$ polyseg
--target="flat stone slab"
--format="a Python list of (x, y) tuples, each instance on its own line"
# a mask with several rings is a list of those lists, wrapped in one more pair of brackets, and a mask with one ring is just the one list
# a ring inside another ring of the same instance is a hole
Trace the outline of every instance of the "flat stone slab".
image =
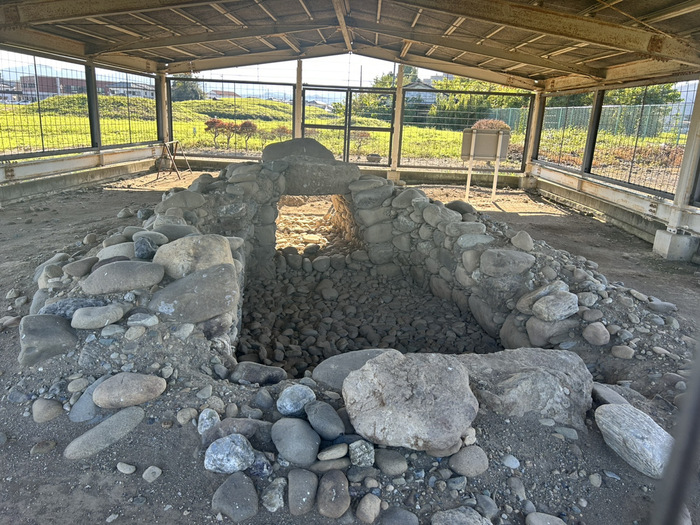
[(142, 421), (145, 416), (144, 410), (138, 407), (128, 407), (118, 412), (104, 421), (72, 441), (66, 448), (63, 454), (65, 458), (73, 460), (83, 459), (94, 455), (117, 442), (131, 432)]
[(337, 391), (342, 391), (343, 382), (349, 373), (362, 367), (367, 361), (384, 353), (387, 349), (364, 349), (337, 355), (324, 360), (315, 368), (312, 374), (312, 378), (316, 381), (325, 385)]
[(348, 415), (357, 433), (372, 443), (409, 448), (413, 450), (446, 450), (456, 445), (466, 433), (478, 411), (478, 403), (470, 388), (468, 367), (456, 356), (437, 354), (404, 354), (392, 349), (369, 361), (361, 368), (350, 373), (344, 382), (342, 392)]
[(234, 266), (230, 264), (220, 264), (204, 270), (197, 271), (177, 280), (155, 293), (149, 304), (149, 309), (157, 312), (170, 321), (196, 323), (207, 320), (227, 312), (235, 311), (241, 298), (238, 282), (238, 276)]
[(111, 377), (97, 386), (92, 395), (94, 403), (101, 408), (122, 408), (140, 404), (160, 396), (166, 387), (166, 381), (161, 377), (150, 375), (126, 372), (122, 372)]
[(28, 315), (23, 318), (19, 325), (20, 343), (20, 353), (17, 359), (22, 366), (31, 366), (57, 355), (63, 354), (74, 349), (78, 340), (68, 320), (62, 317), (54, 315)]
[(84, 292), (91, 295), (95, 295), (121, 292), (150, 287), (158, 283), (163, 279), (165, 272), (163, 266), (148, 262), (126, 261), (118, 261), (102, 266), (93, 272), (80, 283)]

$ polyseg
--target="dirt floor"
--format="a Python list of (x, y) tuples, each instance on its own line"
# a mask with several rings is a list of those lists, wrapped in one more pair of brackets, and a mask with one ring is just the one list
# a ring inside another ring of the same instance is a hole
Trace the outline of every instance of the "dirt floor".
[[(8, 391), (30, 372), (18, 367), (18, 330), (11, 326), (0, 333), (0, 524), (139, 523), (215, 523), (217, 518), (210, 509), (212, 495), (223, 479), (203, 469), (195, 428), (173, 424), (173, 413), (160, 413), (143, 421), (140, 431), (91, 459), (72, 462), (61, 456), (66, 444), (81, 433), (63, 417), (40, 426), (33, 422), (28, 405), (8, 402)], [(93, 187), (39, 197), (0, 207), (0, 298), (5, 316), (27, 315), (29, 305), (17, 301), (16, 296), (31, 298), (37, 286), (31, 281), (35, 267), (58, 252), (77, 253), (86, 234), (95, 233), (100, 239), (126, 225), (138, 224), (137, 218), (117, 219), (117, 213), (125, 207), (151, 207), (160, 200), (162, 192), (175, 186), (186, 187), (201, 171), (179, 180), (175, 175), (157, 177), (151, 173)], [(545, 512), (557, 513), (556, 502), (568, 493), (575, 494), (582, 514), (567, 518), (569, 524), (606, 525), (643, 523), (654, 496), (655, 481), (635, 472), (606, 447), (598, 432), (587, 432), (576, 445), (556, 440), (543, 441), (531, 434), (540, 428), (538, 422), (505, 420), (487, 414), (482, 417), (480, 438), (493, 456), (509, 453), (526, 459), (537, 475), (527, 482), (529, 497)], [(670, 262), (653, 255), (650, 245), (612, 226), (541, 199), (538, 195), (517, 190), (499, 190), (495, 204), (490, 202), (490, 189), (473, 189), (470, 201), (478, 210), (546, 242), (552, 246), (597, 262), (610, 282), (618, 282), (677, 305), (682, 334), (696, 338), (699, 310), (700, 268), (689, 263)], [(313, 228), (321, 229), (330, 201), (319, 199), (305, 204), (281, 208), (280, 230), (285, 243), (298, 246), (315, 241)], [(253, 525), (291, 524), (320, 525), (329, 521), (315, 513), (301, 518), (281, 517), (263, 511), (246, 523)], [(422, 187), (430, 197), (446, 202), (464, 197), (464, 187)], [(700, 495), (695, 476), (688, 503), (695, 523), (700, 523)], [(159, 465), (166, 475), (149, 485), (139, 475), (149, 465)], [(503, 482), (496, 467), (490, 477), (479, 480), (473, 490), (490, 489)], [(588, 479), (591, 472), (614, 473), (619, 479), (604, 474), (602, 489), (591, 488)], [(137, 474), (129, 477), (115, 470), (119, 460), (140, 466)], [(305, 220), (307, 224), (295, 232), (295, 224)]]

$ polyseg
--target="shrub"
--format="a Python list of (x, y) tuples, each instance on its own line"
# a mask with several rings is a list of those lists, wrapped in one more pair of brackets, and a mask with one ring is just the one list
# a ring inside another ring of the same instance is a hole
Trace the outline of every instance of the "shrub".
[(510, 126), (505, 122), (501, 120), (493, 119), (482, 119), (477, 121), (472, 125), (472, 129), (497, 130), (511, 130)]

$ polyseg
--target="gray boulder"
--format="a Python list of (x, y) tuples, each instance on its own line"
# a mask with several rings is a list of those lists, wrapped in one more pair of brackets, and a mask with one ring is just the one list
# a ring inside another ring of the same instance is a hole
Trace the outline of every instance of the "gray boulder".
[(273, 161), (294, 155), (303, 155), (309, 157), (327, 161), (334, 161), (335, 157), (331, 151), (314, 139), (310, 138), (298, 138), (275, 143), (266, 146), (263, 150), (262, 157), (263, 162)]
[(162, 265), (165, 270), (165, 274), (175, 279), (179, 279), (191, 273), (220, 264), (233, 264), (233, 259), (228, 239), (219, 235), (201, 235), (184, 237), (163, 245), (158, 249), (153, 259), (154, 263)]
[(276, 384), (286, 379), (287, 375), (286, 371), (279, 367), (269, 366), (252, 362), (242, 362), (237, 365), (235, 369), (230, 375), (229, 380), (233, 382), (238, 382), (242, 384), (252, 384), (267, 385)]
[(592, 377), (582, 359), (576, 353), (560, 350), (545, 350), (537, 348), (521, 348), (489, 354), (464, 354), (457, 357), (468, 368), (475, 394), (481, 405), (505, 416), (521, 416), (532, 411), (542, 417), (551, 418), (560, 423), (580, 428), (584, 426), (585, 414), (592, 404), (591, 394), (593, 385)]
[(139, 407), (128, 407), (118, 412), (72, 441), (66, 448), (63, 455), (67, 459), (74, 460), (87, 458), (101, 451), (115, 443), (127, 435), (142, 421), (145, 416), (144, 410)]
[(535, 257), (529, 254), (520, 251), (504, 249), (489, 249), (482, 254), (480, 260), (480, 270), (486, 275), (498, 278), (521, 274), (532, 267), (535, 262)]
[(81, 281), (81, 286), (85, 294), (96, 295), (127, 291), (144, 288), (148, 288), (160, 282), (164, 275), (164, 269), (161, 265), (148, 262), (124, 261), (118, 261), (102, 266)]
[(445, 450), (455, 445), (467, 431), (478, 410), (478, 404), (470, 389), (468, 368), (455, 356), (436, 354), (404, 354), (392, 349), (369, 361), (361, 368), (350, 373), (345, 380), (342, 391), (347, 411), (356, 432), (375, 444), (406, 447), (415, 450)]
[(196, 323), (207, 320), (227, 312), (236, 311), (241, 298), (239, 290), (238, 277), (234, 265), (230, 264), (220, 264), (207, 269), (194, 272), (174, 282), (155, 293), (149, 304), (149, 309), (157, 312), (170, 321)]
[(578, 296), (567, 291), (556, 291), (539, 299), (532, 305), (532, 313), (538, 318), (544, 321), (551, 322), (565, 319), (578, 312)]
[(669, 461), (674, 439), (648, 415), (629, 404), (607, 404), (599, 407), (595, 413), (595, 420), (607, 445), (631, 466), (640, 472), (655, 479), (661, 479), (665, 468)]
[(226, 516), (236, 523), (244, 521), (255, 516), (258, 512), (259, 503), (258, 496), (255, 486), (251, 480), (246, 475), (241, 472), (235, 472), (217, 489), (212, 499), (212, 511), (215, 513), (220, 513)]
[(457, 508), (449, 510), (436, 512), (432, 517), (430, 524), (433, 525), (491, 525), (491, 521), (483, 517), (475, 510), (469, 507), (462, 506)]
[(190, 210), (195, 209), (204, 205), (205, 201), (204, 197), (200, 193), (184, 190), (175, 193), (165, 199), (155, 207), (155, 212), (158, 214), (164, 214), (169, 208), (181, 208)]
[(360, 369), (369, 360), (387, 351), (384, 349), (364, 349), (337, 355), (324, 360), (313, 370), (312, 377), (315, 381), (338, 391), (342, 390), (344, 380), (350, 372)]
[(271, 436), (276, 448), (281, 456), (295, 466), (308, 467), (314, 463), (320, 446), (320, 437), (306, 421), (300, 419), (290, 418), (282, 418), (273, 424), (271, 431)]
[(22, 366), (31, 366), (57, 355), (66, 353), (74, 349), (78, 340), (68, 320), (62, 317), (51, 315), (30, 315), (23, 317), (19, 325), (20, 345), (21, 350), (17, 359)]

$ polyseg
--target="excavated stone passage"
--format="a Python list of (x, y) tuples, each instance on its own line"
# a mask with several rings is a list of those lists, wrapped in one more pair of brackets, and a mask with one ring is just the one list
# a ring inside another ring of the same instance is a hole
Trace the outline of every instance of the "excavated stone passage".
[[(196, 425), (205, 469), (228, 476), (212, 496), (212, 510), (239, 522), (256, 517), (260, 503), (271, 513), (283, 510), (296, 517), (315, 512), (327, 519), (357, 518), (373, 523), (449, 523), (457, 514), (489, 523), (562, 522), (550, 513), (539, 513), (517, 481), (546, 463), (553, 448), (563, 457), (581, 433), (594, 426), (585, 418), (595, 395), (598, 405), (630, 397), (638, 408), (596, 411), (596, 423), (613, 450), (636, 470), (653, 461), (655, 476), (665, 465), (670, 437), (656, 423), (634, 412), (645, 405), (620, 386), (593, 384), (621, 372), (625, 365), (652, 360), (658, 369), (687, 372), (690, 354), (678, 337), (673, 305), (606, 280), (594, 262), (559, 250), (495, 222), (460, 200), (446, 204), (432, 200), (418, 189), (398, 187), (386, 179), (361, 175), (356, 166), (335, 162), (314, 141), (292, 141), (265, 152), (262, 163), (230, 165), (217, 176), (202, 175), (186, 190), (173, 190), (153, 209), (140, 209), (141, 226), (127, 226), (79, 257), (59, 253), (35, 270), (36, 292), (29, 315), (21, 320), (19, 362), (29, 370), (7, 393), (8, 402), (29, 407), (38, 425), (67, 413), (71, 422), (93, 425), (64, 448), (64, 457), (86, 461), (141, 429), (145, 415), (172, 413), (179, 426)], [(276, 249), (277, 204), (282, 195), (333, 194), (333, 224), (350, 249)], [(511, 442), (540, 435), (543, 427), (554, 426), (557, 438), (548, 442), (546, 455), (536, 459), (520, 448), (521, 459), (498, 450), (502, 465), (495, 465), (480, 418), (509, 436), (512, 417), (530, 429)], [(583, 512), (545, 488), (537, 493), (545, 509), (561, 508), (578, 516)], [(582, 471), (577, 459), (570, 472), (548, 469), (540, 475), (570, 486)], [(164, 471), (153, 465), (143, 475), (150, 484)], [(652, 458), (640, 456), (648, 441), (658, 441)], [(533, 479), (527, 490), (547, 485)], [(415, 420), (416, 407), (428, 408)]]

